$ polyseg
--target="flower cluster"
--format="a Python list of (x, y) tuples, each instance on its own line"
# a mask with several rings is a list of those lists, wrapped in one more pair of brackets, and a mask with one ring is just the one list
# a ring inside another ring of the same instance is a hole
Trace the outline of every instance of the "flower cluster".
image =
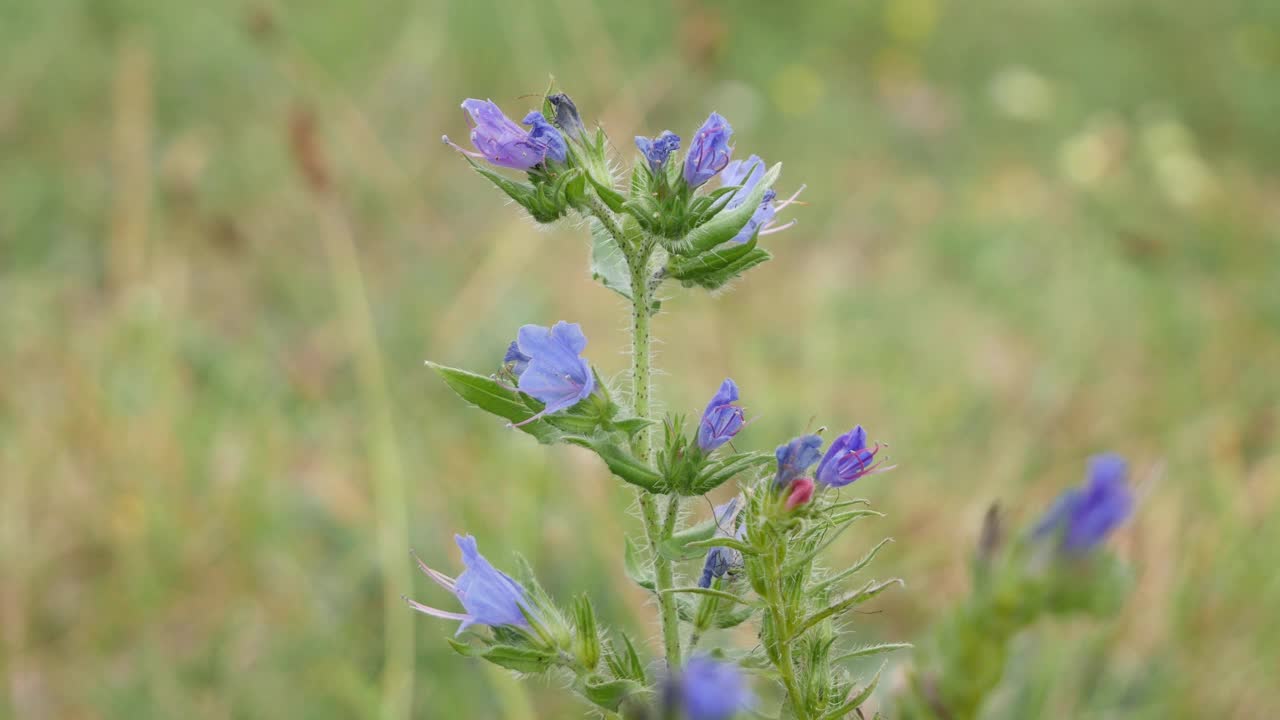
[[(423, 573), (455, 596), (462, 613), (407, 600), (412, 610), (460, 623), (452, 649), (525, 675), (555, 675), (602, 716), (667, 720), (727, 720), (747, 713), (811, 720), (857, 715), (877, 682), (856, 679), (839, 661), (850, 611), (902, 582), (897, 579), (848, 586), (888, 540), (873, 547), (856, 565), (835, 571), (821, 554), (854, 524), (880, 515), (859, 499), (841, 499), (841, 488), (891, 468), (860, 424), (825, 445), (821, 434), (803, 434), (766, 453), (738, 440), (749, 424), (738, 384), (726, 377), (693, 422), (678, 411), (660, 416), (652, 410), (651, 321), (667, 298), (657, 295), (668, 282), (715, 292), (772, 258), (759, 239), (795, 223), (774, 224), (800, 191), (779, 202), (780, 163), (769, 167), (757, 154), (734, 160), (733, 127), (714, 111), (685, 142), (673, 131), (634, 137), (638, 155), (629, 174), (620, 176), (604, 130), (589, 127), (570, 96), (551, 92), (517, 124), (490, 100), (466, 99), (472, 150), (453, 145), (478, 173), (544, 224), (575, 214), (592, 232), (591, 276), (630, 304), (631, 369), (626, 383), (611, 383), (586, 359), (587, 335), (578, 323), (523, 324), (489, 374), (427, 363), (462, 399), (544, 444), (567, 444), (591, 452), (613, 476), (635, 490), (644, 536), (623, 542), (624, 570), (658, 607), (664, 665), (645, 661), (627, 633), (605, 630), (585, 594), (562, 607), (541, 588), (526, 563), (516, 566), (517, 580), (492, 566), (471, 536), (456, 536), (465, 570), (455, 579), (418, 561)], [(971, 657), (997, 657), (1010, 628), (1032, 616), (1040, 609), (1081, 607), (1079, 589), (1105, 565), (1097, 547), (1133, 510), (1123, 462), (1112, 455), (1094, 459), (1086, 487), (1066, 492), (1028, 536), (996, 561), (994, 550), (984, 551), (976, 596), (957, 618), (982, 621), (977, 641), (957, 627), (944, 627), (929, 666), (967, 673), (963, 693), (990, 681), (990, 668), (952, 668)], [(780, 707), (763, 709), (747, 679), (747, 667), (777, 681)], [(729, 483), (736, 491), (702, 522), (689, 523), (691, 511)], [(753, 647), (736, 648), (715, 632), (753, 622)], [(852, 651), (862, 657), (910, 646), (888, 643)], [(944, 695), (954, 690), (930, 678)]]

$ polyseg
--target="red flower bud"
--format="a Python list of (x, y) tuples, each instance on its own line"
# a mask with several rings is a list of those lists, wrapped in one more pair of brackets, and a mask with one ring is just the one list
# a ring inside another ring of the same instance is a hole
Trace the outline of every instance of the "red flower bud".
[(813, 480), (809, 478), (802, 477), (795, 480), (791, 483), (785, 506), (788, 511), (793, 510), (797, 507), (809, 502), (813, 495), (815, 488), (815, 484)]

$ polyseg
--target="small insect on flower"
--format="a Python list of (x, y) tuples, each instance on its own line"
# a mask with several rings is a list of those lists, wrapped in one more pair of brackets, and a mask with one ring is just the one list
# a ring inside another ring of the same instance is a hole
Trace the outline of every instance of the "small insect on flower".
[(732, 379), (725, 379), (722, 384), (705, 409), (698, 429), (697, 442), (703, 452), (709, 453), (731, 440), (744, 426), (745, 419), (744, 408), (734, 404), (739, 398), (738, 388)]
[(517, 389), (546, 404), (542, 411), (518, 424), (523, 424), (574, 405), (591, 395), (595, 387), (595, 379), (590, 364), (579, 356), (588, 342), (579, 324), (560, 321), (550, 328), (531, 324), (520, 327), (516, 340), (508, 349), (504, 359), (518, 379)]
[(450, 612), (427, 606), (404, 597), (411, 608), (419, 612), (436, 617), (461, 621), (458, 635), (474, 625), (529, 627), (526, 615), (535, 615), (524, 588), (516, 581), (497, 569), (480, 554), (474, 537), (455, 535), (455, 540), (461, 552), (466, 570), (455, 579), (433, 569), (415, 557), (421, 570), (430, 578), (454, 594), (464, 607), (465, 613)]
[[(766, 165), (760, 157), (753, 154), (745, 160), (736, 160), (727, 164), (721, 174), (721, 183), (723, 187), (741, 186), (724, 206), (726, 210), (741, 206), (763, 178), (766, 172)], [(789, 199), (775, 205), (776, 193), (772, 188), (766, 190), (759, 205), (746, 225), (729, 242), (735, 244), (745, 243), (758, 233), (763, 236), (784, 230), (795, 224), (794, 220), (783, 225), (775, 227), (773, 225), (777, 212), (794, 202), (805, 187), (801, 186)]]
[(732, 150), (728, 143), (733, 131), (727, 120), (714, 111), (695, 134), (690, 144), (689, 151), (685, 161), (683, 176), (689, 186), (695, 188), (705, 183), (725, 168), (729, 161)]
[(699, 653), (688, 660), (680, 677), (669, 681), (666, 689), (667, 703), (671, 710), (679, 710), (687, 720), (728, 720), (753, 705), (754, 697), (741, 670), (735, 664), (715, 660)]
[(780, 490), (789, 486), (793, 480), (802, 476), (808, 468), (818, 461), (821, 455), (820, 450), (823, 441), (819, 435), (811, 435), (799, 436), (788, 443), (777, 448), (775, 454), (778, 465), (774, 483), (775, 488)]
[(670, 155), (680, 148), (681, 137), (668, 130), (653, 139), (641, 136), (635, 136), (635, 142), (638, 148), (645, 157), (653, 174), (658, 177), (664, 177), (663, 171)]
[[(517, 170), (529, 170), (543, 163), (549, 158), (558, 162), (565, 162), (567, 147), (559, 131), (537, 113), (532, 113), (525, 118), (525, 123), (533, 126), (532, 131), (526, 131), (505, 115), (497, 105), (490, 100), (466, 99), (461, 106), (469, 114), (473, 124), (470, 134), (471, 142), (479, 152), (468, 151), (455, 144), (446, 135), (443, 140), (460, 152), (472, 157), (485, 159), (492, 164)], [(532, 120), (536, 114), (539, 120)]]
[(553, 108), (555, 115), (554, 124), (570, 138), (577, 140), (581, 140), (585, 134), (585, 128), (575, 104), (566, 93), (556, 93), (545, 98)]
[(1070, 489), (1062, 494), (1033, 531), (1036, 536), (1058, 534), (1061, 549), (1070, 554), (1083, 554), (1098, 546), (1118, 527), (1124, 523), (1133, 512), (1134, 498), (1126, 482), (1127, 464), (1123, 458), (1114, 454), (1104, 454), (1090, 458), (1086, 483), (1083, 487)]
[(867, 445), (867, 434), (863, 427), (859, 425), (852, 430), (836, 438), (826, 452), (818, 466), (816, 476), (818, 483), (832, 487), (841, 487), (851, 484), (865, 475), (892, 470), (894, 466), (881, 467), (875, 458), (881, 447), (879, 443), (869, 449)]

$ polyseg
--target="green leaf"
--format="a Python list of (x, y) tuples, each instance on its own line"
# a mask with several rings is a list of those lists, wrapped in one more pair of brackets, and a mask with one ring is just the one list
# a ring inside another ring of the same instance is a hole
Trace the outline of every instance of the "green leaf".
[(715, 290), (720, 288), (753, 267), (772, 259), (772, 254), (762, 248), (756, 247), (723, 269), (701, 275), (697, 279), (681, 281), (686, 287), (696, 285), (709, 290)]
[(621, 650), (616, 643), (609, 643), (607, 648), (606, 661), (614, 675), (619, 678), (635, 680), (643, 684), (647, 682), (647, 677), (643, 663), (639, 657), (629, 636), (624, 633), (618, 633), (622, 640)]
[(753, 451), (731, 455), (720, 459), (705, 466), (699, 473), (690, 487), (689, 494), (696, 496), (709, 492), (740, 473), (747, 471), (755, 467), (766, 465), (774, 459), (770, 454)]
[[(503, 418), (514, 424), (524, 421), (536, 414), (537, 410), (531, 410), (519, 391), (502, 385), (492, 378), (463, 370), (444, 366), (428, 361), (427, 366), (439, 374), (448, 386), (461, 397), (476, 407)], [(560, 434), (543, 419), (517, 426), (520, 430), (533, 436), (543, 443), (553, 442)]]
[(647, 419), (634, 417), (613, 421), (612, 426), (621, 431), (629, 438), (635, 435), (644, 429), (655, 424), (655, 421)]
[(695, 283), (700, 279), (709, 275), (722, 272), (756, 248), (758, 236), (753, 236), (748, 242), (729, 246), (713, 248), (701, 254), (691, 257), (672, 256), (667, 266), (667, 275), (675, 279), (686, 282)]
[(776, 182), (781, 170), (781, 163), (776, 163), (767, 173), (740, 205), (734, 208), (722, 210), (706, 222), (690, 231), (680, 242), (673, 245), (672, 249), (675, 253), (688, 256), (697, 255), (732, 239), (745, 227), (759, 206), (766, 191)]
[(600, 655), (600, 643), (595, 612), (589, 597), (585, 593), (576, 597), (573, 608), (573, 613), (575, 626), (574, 641), (574, 650), (583, 666), (589, 670), (594, 671), (599, 661)]
[(753, 605), (719, 605), (714, 620), (715, 626), (720, 629), (727, 629), (735, 627), (750, 619), (758, 608)]
[(791, 639), (799, 638), (803, 633), (823, 620), (843, 612), (855, 606), (863, 603), (875, 597), (891, 586), (895, 585), (904, 586), (902, 579), (895, 578), (879, 583), (869, 583), (862, 589), (851, 594), (845, 598), (826, 608), (814, 613), (801, 622), (799, 626), (792, 632)]
[(661, 476), (651, 467), (635, 458), (626, 451), (608, 439), (597, 436), (591, 437), (572, 435), (562, 438), (566, 442), (591, 449), (604, 461), (612, 473), (621, 479), (651, 492), (661, 494), (666, 492), (665, 484)]
[(695, 586), (690, 587), (670, 588), (662, 590), (663, 593), (676, 594), (681, 593), (702, 595), (745, 605), (753, 605), (752, 601), (737, 595), (717, 590)]
[(547, 651), (530, 648), (524, 648), (508, 645), (495, 645), (481, 656), (492, 663), (511, 670), (522, 673), (533, 674), (544, 672), (549, 669), (556, 655)]
[(839, 582), (855, 574), (868, 566), (881, 549), (887, 544), (893, 542), (893, 538), (885, 538), (869, 551), (857, 562), (852, 566), (824, 580), (813, 588), (815, 592), (819, 592), (824, 591)]
[(624, 542), (624, 569), (628, 577), (639, 586), (651, 591), (655, 590), (655, 584), (653, 576), (642, 564), (640, 556), (640, 551), (629, 537), (625, 537)]
[(911, 649), (914, 647), (911, 643), (882, 643), (861, 647), (837, 657), (832, 661), (837, 663), (842, 661), (881, 654), (898, 650)]
[(617, 711), (622, 702), (631, 696), (647, 692), (646, 687), (633, 680), (627, 679), (609, 680), (599, 676), (591, 676), (582, 685), (581, 691), (584, 696), (593, 703), (611, 711)]
[(450, 638), (446, 638), (447, 642), (452, 649), (459, 654), (465, 657), (481, 657), (487, 649), (478, 647)]
[(599, 220), (591, 219), (590, 226), (592, 241), (591, 264), (592, 278), (629, 301), (631, 299), (630, 276), (625, 255), (618, 243)]
[(685, 547), (692, 549), (709, 549), (713, 547), (725, 547), (737, 550), (746, 555), (758, 555), (759, 553), (755, 548), (743, 542), (733, 538), (723, 537), (714, 537), (710, 539), (686, 543)]
[(713, 537), (717, 529), (714, 517), (696, 525), (674, 534), (659, 544), (659, 549), (662, 555), (669, 560), (678, 561), (688, 560), (705, 555), (705, 549), (688, 549), (688, 544), (709, 539)]

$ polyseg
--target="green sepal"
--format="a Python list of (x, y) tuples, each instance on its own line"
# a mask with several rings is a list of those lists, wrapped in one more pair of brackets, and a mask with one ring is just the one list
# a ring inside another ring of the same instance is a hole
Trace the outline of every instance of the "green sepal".
[(480, 656), (494, 664), (517, 672), (529, 674), (536, 674), (544, 672), (550, 668), (556, 656), (553, 652), (531, 648), (525, 648), (508, 645), (494, 645)]
[(723, 209), (704, 223), (692, 229), (679, 241), (668, 245), (668, 250), (675, 254), (687, 256), (696, 256), (734, 238), (748, 223), (758, 208), (766, 191), (776, 182), (781, 170), (781, 163), (776, 163), (756, 185), (742, 203), (731, 209)]
[(451, 638), (446, 638), (446, 641), (453, 650), (464, 657), (481, 657), (486, 652), (487, 648), (479, 647)]
[(607, 186), (600, 181), (591, 173), (587, 173), (587, 177), (594, 189), (597, 195), (605, 204), (609, 209), (616, 213), (622, 213), (626, 197), (611, 187)]
[(746, 452), (728, 456), (707, 464), (703, 467), (690, 485), (686, 494), (693, 496), (703, 495), (713, 490), (740, 473), (765, 465), (772, 461), (773, 457), (767, 453), (757, 452)]
[[(444, 366), (428, 361), (427, 366), (439, 374), (448, 386), (463, 399), (480, 409), (505, 419), (514, 424), (521, 423), (536, 414), (537, 410), (531, 410), (523, 394), (498, 382), (494, 378), (451, 367)], [(544, 444), (554, 442), (561, 434), (544, 418), (518, 425), (518, 429), (533, 436)]]
[(651, 591), (655, 590), (655, 582), (651, 573), (647, 572), (640, 558), (640, 550), (629, 537), (624, 537), (624, 570), (627, 576), (640, 587)]
[(627, 482), (654, 493), (663, 494), (668, 492), (663, 479), (653, 468), (642, 462), (610, 440), (599, 436), (566, 435), (562, 439), (566, 442), (590, 449), (596, 453), (606, 464), (614, 475)]
[(610, 642), (606, 644), (605, 660), (614, 676), (620, 679), (627, 679), (634, 680), (642, 684), (648, 681), (644, 666), (629, 636), (624, 633), (618, 633), (622, 640), (622, 647), (618, 648), (618, 643)]
[(713, 537), (717, 529), (714, 517), (699, 524), (676, 533), (659, 544), (659, 551), (666, 558), (673, 561), (680, 561), (693, 559), (705, 555), (706, 550), (702, 548), (687, 548), (688, 544), (703, 541)]
[(752, 605), (720, 603), (717, 607), (713, 622), (716, 628), (725, 629), (736, 627), (749, 619), (754, 615), (758, 608)]
[(590, 671), (594, 671), (599, 662), (601, 652), (599, 634), (594, 608), (588, 596), (584, 593), (576, 598), (573, 606), (574, 632), (573, 649), (583, 667)]
[(628, 438), (632, 437), (642, 430), (654, 424), (653, 420), (642, 418), (633, 417), (612, 421), (612, 427), (624, 433)]
[(599, 675), (593, 675), (586, 678), (580, 685), (580, 691), (584, 697), (596, 705), (611, 711), (617, 711), (622, 703), (629, 697), (648, 692), (644, 686), (634, 680), (626, 679), (608, 679)]

